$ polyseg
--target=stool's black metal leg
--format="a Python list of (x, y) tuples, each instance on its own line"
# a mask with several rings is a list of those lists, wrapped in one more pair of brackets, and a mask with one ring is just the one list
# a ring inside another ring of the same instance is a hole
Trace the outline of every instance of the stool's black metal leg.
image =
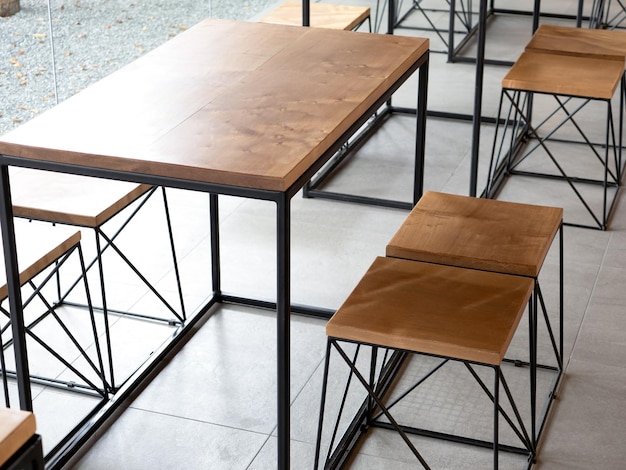
[(560, 328), (559, 332), (560, 336), (560, 343), (559, 345), (561, 361), (561, 373), (564, 368), (564, 290), (564, 236), (563, 223), (561, 222), (559, 229), (559, 302), (559, 318)]
[(497, 365), (494, 368), (494, 419), (493, 428), (494, 426), (493, 447), (494, 454), (493, 456), (494, 466), (494, 470), (498, 469), (499, 465), (499, 400), (500, 378), (500, 369)]
[(322, 391), (320, 406), (316, 444), (315, 455), (314, 470), (319, 469), (319, 461), (323, 426), (323, 422), (325, 407), (327, 388), (328, 375), (331, 347), (331, 340), (327, 338), (326, 354), (324, 364)]
[(537, 437), (536, 428), (536, 411), (537, 405), (536, 401), (537, 387), (537, 337), (538, 333), (537, 326), (537, 315), (538, 289), (537, 280), (535, 279), (535, 284), (529, 305), (529, 320), (530, 332), (529, 336), (530, 344), (530, 401), (531, 423), (531, 445), (533, 449), (536, 447), (536, 441)]

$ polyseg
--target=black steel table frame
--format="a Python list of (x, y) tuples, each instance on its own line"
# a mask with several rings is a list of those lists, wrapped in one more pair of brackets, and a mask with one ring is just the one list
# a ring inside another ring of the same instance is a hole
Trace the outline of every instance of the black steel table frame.
[[(66, 441), (59, 454), (48, 459), (48, 468), (61, 468), (98, 429), (117, 413), (126, 399), (146, 385), (166, 356), (172, 353), (193, 328), (216, 304), (228, 302), (275, 309), (277, 314), (277, 397), (278, 469), (285, 470), (290, 467), (290, 313), (296, 313), (328, 318), (335, 312), (310, 306), (292, 306), (290, 294), (290, 251), (291, 199), (322, 167), (371, 117), (415, 71), (419, 70), (419, 88), (425, 88), (430, 53), (426, 53), (392, 85), (293, 185), (284, 191), (256, 189), (129, 172), (0, 155), (0, 216), (14, 341), (20, 405), (22, 409), (32, 411), (32, 401), (20, 290), (9, 176), (9, 166), (23, 167), (148, 184), (209, 193), (210, 197), (211, 248), (212, 254), (212, 293), (203, 306), (182, 325), (170, 341), (148, 359), (102, 409), (88, 419), (85, 425)], [(221, 292), (220, 277), (218, 198), (220, 194), (275, 202), (277, 225), (277, 296), (276, 303), (226, 295)], [(424, 141), (424, 120), (418, 120), (418, 130), (422, 144), (416, 151), (420, 189), (423, 181)], [(418, 103), (418, 115), (426, 116), (426, 99)], [(418, 94), (425, 97), (425, 89)]]

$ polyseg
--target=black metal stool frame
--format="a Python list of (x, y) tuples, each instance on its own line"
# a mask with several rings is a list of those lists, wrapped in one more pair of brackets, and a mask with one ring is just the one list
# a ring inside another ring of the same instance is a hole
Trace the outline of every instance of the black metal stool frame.
[[(318, 470), (321, 451), (321, 442), (331, 351), (335, 349), (351, 370), (345, 388), (328, 452), (324, 469), (340, 468), (346, 457), (345, 453), (351, 452), (355, 446), (333, 452), (333, 447), (346, 398), (353, 377), (356, 377), (368, 394), (364, 404), (367, 414), (362, 417), (361, 436), (365, 434), (369, 427), (373, 426), (397, 431), (425, 470), (431, 468), (406, 435), (411, 434), (447, 440), (454, 442), (494, 449), (493, 457), (494, 469), (498, 468), (499, 451), (511, 452), (528, 456), (528, 469), (533, 463), (536, 451), (535, 443), (527, 431), (504, 376), (499, 365), (488, 364), (406, 350), (394, 350), (403, 355), (419, 355), (439, 358), (443, 360), (423, 376), (397, 399), (387, 406), (383, 402), (386, 387), (380, 387), (376, 377), (377, 350), (382, 347), (386, 352), (381, 372), (386, 369), (385, 364), (389, 349), (379, 345), (352, 341), (341, 338), (329, 337), (327, 343), (317, 437), (314, 469)], [(389, 410), (402, 399), (445, 365), (449, 361), (462, 362), (494, 405), (494, 434), (492, 442), (400, 425), (391, 414)], [(523, 448), (499, 444), (499, 419), (501, 415), (522, 442)], [(361, 346), (372, 347), (372, 358), (370, 362), (370, 379), (366, 379), (358, 370), (356, 363)], [(494, 388), (492, 393), (472, 367), (474, 365), (492, 368), (494, 372)], [(501, 384), (517, 421), (517, 425), (500, 405), (500, 386)], [(352, 360), (338, 343), (356, 344), (357, 348)], [(383, 415), (388, 418), (389, 424), (377, 420)], [(378, 407), (379, 412), (374, 414)]]
[[(36, 298), (41, 301), (45, 309), (43, 313), (36, 315), (35, 319), (25, 326), (25, 333), (35, 341), (57, 360), (84, 381), (86, 385), (58, 379), (31, 375), (32, 382), (57, 388), (99, 396), (103, 399), (107, 399), (108, 395), (101, 351), (98, 339), (98, 333), (91, 301), (88, 284), (85, 277), (82, 277), (86, 295), (89, 314), (98, 364), (94, 363), (84, 348), (63, 321), (56, 311), (60, 304), (51, 305), (41, 292), (50, 281), (58, 275), (59, 271), (76, 250), (78, 256), (82, 272), (85, 272), (85, 265), (81, 245), (77, 244), (72, 247), (58, 260), (53, 261), (54, 266), (37, 285), (30, 279), (27, 284), (33, 289), (29, 296), (23, 303), (25, 310)], [(101, 380), (103, 384), (96, 384), (50, 346), (38, 335), (31, 330), (48, 316), (52, 316), (76, 348), (91, 370)], [(7, 370), (4, 355), (4, 350), (14, 344), (12, 340), (3, 343), (1, 335), (12, 326), (8, 321), (0, 331), (0, 361), (5, 397), (5, 406), (10, 407), (8, 391), (7, 377), (16, 377), (15, 372)], [(0, 304), (0, 312), (10, 319), (10, 312)]]
[[(599, 99), (503, 88), (501, 92), (497, 122), (503, 122), (504, 129), (499, 141), (500, 126), (496, 124), (492, 154), (489, 166), (487, 183), (482, 196), (495, 199), (507, 175), (518, 175), (539, 177), (566, 181), (594, 220), (596, 225), (565, 222), (565, 225), (586, 228), (606, 229), (612, 211), (615, 204), (624, 169), (624, 162), (622, 158), (622, 138), (623, 113), (625, 101), (626, 81), (622, 75), (621, 84), (618, 138), (616, 134), (611, 100)], [(546, 144), (547, 140), (558, 141), (550, 138), (556, 131), (568, 122), (572, 123), (584, 141), (568, 142), (588, 146), (604, 167), (604, 180), (570, 176), (566, 173)], [(574, 119), (575, 115), (590, 102), (604, 102), (607, 107), (607, 114), (604, 144), (592, 143)], [(558, 170), (558, 174), (551, 174), (518, 170), (517, 166), (540, 146)], [(558, 104), (558, 108), (535, 127), (531, 124), (532, 98), (535, 94), (553, 96)], [(597, 216), (574, 184), (583, 184), (602, 185), (604, 193), (601, 219)], [(545, 136), (540, 136), (539, 131), (546, 121), (560, 110), (566, 114), (565, 118), (559, 123)], [(572, 112), (566, 107), (573, 98), (581, 99), (582, 103)], [(502, 119), (502, 111), (505, 97), (511, 103), (506, 118)], [(522, 152), (525, 143), (531, 139), (538, 143), (529, 150)], [(609, 203), (607, 196), (608, 188), (617, 188)], [(613, 153), (613, 163), (615, 167), (612, 172), (609, 165), (611, 149)], [(604, 146), (604, 158), (598, 152), (596, 146)], [(508, 150), (503, 150), (507, 140), (509, 144)]]

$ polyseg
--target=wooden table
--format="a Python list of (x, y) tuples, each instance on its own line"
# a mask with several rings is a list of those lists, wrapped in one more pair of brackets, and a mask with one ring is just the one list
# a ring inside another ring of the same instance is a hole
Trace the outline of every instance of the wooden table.
[[(275, 308), (277, 312), (278, 436), (278, 468), (289, 469), (290, 312), (295, 311), (290, 299), (290, 199), (374, 113), (410, 75), (419, 69), (417, 148), (416, 163), (421, 187), (425, 125), (429, 42), (425, 39), (209, 19), (204, 21), (127, 66), (15, 130), (0, 138), (0, 211), (19, 378), (20, 405), (24, 410), (32, 408), (19, 288), (8, 167), (12, 165), (202, 191), (210, 193), (212, 252), (212, 283), (210, 300), (185, 326), (173, 345), (216, 303), (229, 301), (268, 306), (260, 301), (223, 295), (220, 288), (218, 194), (233, 195), (276, 202), (277, 228), (277, 288)], [(169, 345), (151, 359), (150, 365), (135, 375), (133, 384), (141, 383), (160, 359), (174, 347)], [(111, 408), (101, 414), (104, 421), (124, 396), (115, 396)], [(303, 307), (302, 312), (329, 316), (332, 312)], [(83, 436), (95, 431), (98, 421)], [(119, 392), (130, 394), (132, 386)]]

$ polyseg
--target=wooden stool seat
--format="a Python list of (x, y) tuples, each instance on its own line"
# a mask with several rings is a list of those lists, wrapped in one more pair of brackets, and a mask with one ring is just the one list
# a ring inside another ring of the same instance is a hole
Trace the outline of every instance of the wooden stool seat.
[[(33, 413), (9, 408), (0, 408), (0, 468), (4, 465), (35, 435), (36, 429), (36, 421)], [(43, 462), (41, 462), (42, 466), (39, 468), (43, 468)]]
[(428, 191), (421, 198), (386, 247), (386, 256), (518, 275), (536, 278), (563, 220), (563, 209), (464, 196)]
[(526, 278), (482, 271), (389, 258), (378, 257), (347, 299), (327, 323), (326, 334), (331, 337), (388, 347), (495, 365), (500, 364), (526, 307), (533, 288), (532, 280)]
[(530, 52), (548, 53), (579, 56), (585, 56), (623, 61), (626, 57), (626, 31), (578, 28), (565, 26), (542, 24), (536, 31), (524, 50)]
[[(362, 6), (340, 5), (310, 2), (310, 26), (323, 28), (343, 30), (352, 30), (356, 28), (370, 17), (370, 8)], [(264, 23), (268, 23), (298, 26), (302, 24), (302, 2), (288, 1), (281, 5), (259, 21)]]
[(101, 226), (137, 199), (153, 188), (149, 185), (124, 182), (82, 176), (25, 169), (11, 172), (12, 197), (14, 216), (92, 228)]
[[(18, 245), (18, 265), (20, 269), (20, 280), (21, 286), (31, 280), (54, 262), (79, 243), (81, 239), (81, 231), (68, 230), (58, 227), (50, 227), (38, 226), (34, 232), (27, 222), (20, 223), (16, 221), (15, 228)], [(0, 253), (0, 302), (5, 300), (8, 296), (8, 290), (6, 282), (6, 272), (4, 264), (4, 256)]]
[(581, 97), (595, 99), (610, 100), (614, 95), (624, 72), (624, 58), (603, 59), (603, 58), (523, 52), (502, 81), (502, 87), (507, 89)]

